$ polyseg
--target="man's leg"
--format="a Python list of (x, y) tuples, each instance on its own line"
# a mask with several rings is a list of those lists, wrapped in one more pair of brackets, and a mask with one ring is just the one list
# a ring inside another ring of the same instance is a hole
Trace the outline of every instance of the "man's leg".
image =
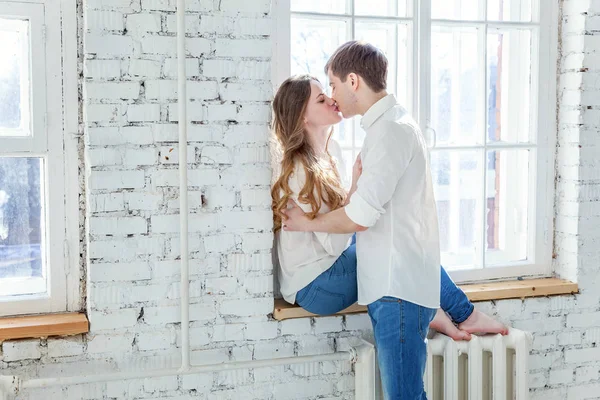
[(368, 311), (372, 321), (385, 400), (427, 400), (424, 388), (423, 377), (425, 369), (427, 352), (427, 336), (429, 325), (435, 314), (436, 310), (420, 306), (410, 302), (391, 297), (384, 297), (368, 305)]

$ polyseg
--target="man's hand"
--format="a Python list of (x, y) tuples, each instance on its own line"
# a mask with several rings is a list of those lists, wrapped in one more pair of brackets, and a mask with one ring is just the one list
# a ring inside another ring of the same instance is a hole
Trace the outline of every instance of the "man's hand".
[(287, 205), (292, 207), (282, 211), (286, 218), (282, 221), (283, 231), (309, 231), (309, 224), (311, 220), (307, 217), (305, 213), (293, 200), (289, 200)]
[(352, 188), (356, 188), (356, 184), (362, 173), (362, 163), (360, 153), (359, 153), (354, 164), (352, 174), (352, 182), (351, 186)]
[(359, 153), (354, 164), (353, 168), (352, 177), (352, 181), (351, 186), (348, 192), (345, 200), (344, 205), (347, 205), (349, 202), (351, 197), (357, 189), (357, 182), (360, 177), (362, 173), (362, 162), (360, 153)]

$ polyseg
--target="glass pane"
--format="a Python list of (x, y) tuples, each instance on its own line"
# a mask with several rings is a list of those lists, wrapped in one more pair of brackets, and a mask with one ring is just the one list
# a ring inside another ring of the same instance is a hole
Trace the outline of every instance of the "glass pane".
[[(347, 41), (347, 26), (345, 21), (301, 18), (292, 17), (291, 22), (291, 74), (310, 74), (316, 76), (321, 82), (324, 87), (329, 88), (327, 78), (323, 68), (331, 55), (340, 45)], [(333, 138), (339, 142), (341, 146), (352, 147), (352, 122), (345, 120), (334, 127)]]
[(305, 12), (328, 13), (335, 13), (337, 14), (346, 13), (346, 0), (329, 0), (325, 1), (321, 0), (291, 0), (291, 12)]
[(383, 16), (393, 16), (404, 17), (408, 16), (407, 1), (405, 0), (355, 0), (354, 11), (356, 15)]
[(482, 240), (481, 227), (482, 204), (481, 206), (483, 176), (482, 153), (478, 151), (433, 151), (431, 155), (431, 167), (439, 220), (440, 240), (442, 259), (442, 265), (449, 269), (455, 269), (463, 267), (470, 267), (480, 264), (478, 259), (481, 252), (479, 247)]
[(353, 124), (352, 122), (355, 118), (351, 119), (344, 119), (338, 124), (334, 126), (334, 131), (332, 136), (334, 140), (335, 140), (343, 147), (352, 147)]
[(527, 259), (528, 230), (528, 205), (530, 185), (529, 150), (502, 150), (488, 152), (487, 159), (486, 198), (486, 244), (485, 265), (504, 264)]
[[(382, 50), (388, 59), (389, 64), (387, 85), (389, 91), (395, 94), (399, 102), (406, 107), (409, 105), (408, 90), (410, 59), (412, 55), (409, 51), (409, 33), (411, 28), (409, 24), (360, 22), (356, 22), (355, 29), (356, 39), (367, 41)], [(362, 140), (357, 142), (356, 146), (362, 146)]]
[(483, 6), (482, 2), (486, 0), (431, 0), (432, 19), (439, 19), (464, 20), (482, 20)]
[(431, 125), (436, 132), (438, 145), (478, 144), (482, 142), (483, 134), (483, 102), (479, 100), (484, 78), (479, 79), (479, 66), (482, 61), (483, 55), (478, 53), (478, 46), (477, 29), (464, 28), (456, 29), (434, 27), (432, 33), (432, 52), (431, 117)]
[[(33, 283), (45, 277), (45, 259), (43, 203), (43, 162), (41, 158), (27, 158), (21, 157), (11, 158), (5, 157), (0, 159), (0, 282), (4, 287), (7, 282), (14, 282), (21, 292), (12, 294), (28, 294), (45, 292), (46, 288)], [(31, 286), (26, 284), (32, 282)]]
[(28, 29), (28, 21), (0, 19), (0, 57), (0, 136), (22, 136), (29, 135), (28, 117), (29, 113), (28, 98), (29, 82), (28, 63), (29, 65), (27, 33)]
[(488, 5), (487, 16), (489, 20), (498, 21), (531, 21), (532, 11), (532, 0), (488, 0)]
[(311, 74), (316, 76), (324, 86), (329, 86), (323, 69), (331, 54), (342, 44), (348, 40), (346, 21), (333, 20), (297, 18), (293, 17), (291, 20), (291, 74)]
[(488, 85), (488, 120), (487, 139), (492, 142), (527, 142), (530, 138), (532, 102), (531, 50), (531, 32), (527, 30), (493, 30), (488, 36), (488, 58), (487, 63)]

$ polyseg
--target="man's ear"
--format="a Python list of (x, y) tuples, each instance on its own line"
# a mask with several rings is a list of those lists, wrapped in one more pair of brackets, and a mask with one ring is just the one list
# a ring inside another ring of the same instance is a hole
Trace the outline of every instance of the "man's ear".
[(358, 89), (359, 85), (359, 76), (355, 73), (349, 73), (347, 79), (351, 85), (352, 89), (355, 91)]

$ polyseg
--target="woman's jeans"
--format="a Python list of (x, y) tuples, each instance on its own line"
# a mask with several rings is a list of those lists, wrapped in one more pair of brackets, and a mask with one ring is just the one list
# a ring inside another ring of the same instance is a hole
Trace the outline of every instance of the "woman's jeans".
[[(329, 315), (334, 314), (348, 307), (357, 301), (357, 266), (355, 236), (352, 243), (342, 254), (329, 269), (325, 271), (309, 284), (298, 292), (296, 296), (296, 302), (303, 308), (312, 313), (320, 315)], [(451, 318), (456, 323), (462, 323), (473, 313), (474, 307), (462, 290), (456, 286), (442, 266), (441, 273), (440, 306)]]
[[(372, 322), (385, 400), (396, 400), (411, 399), (426, 400), (423, 382), (427, 351), (426, 340), (430, 324), (437, 310), (424, 307), (397, 298), (386, 296), (368, 305), (368, 313)], [(357, 302), (356, 254), (355, 239), (330, 268), (297, 293), (297, 303), (306, 310), (315, 314), (328, 315), (338, 312)], [(463, 322), (472, 314), (474, 307), (467, 297), (454, 283), (442, 266), (441, 270), (440, 307), (457, 323)]]

